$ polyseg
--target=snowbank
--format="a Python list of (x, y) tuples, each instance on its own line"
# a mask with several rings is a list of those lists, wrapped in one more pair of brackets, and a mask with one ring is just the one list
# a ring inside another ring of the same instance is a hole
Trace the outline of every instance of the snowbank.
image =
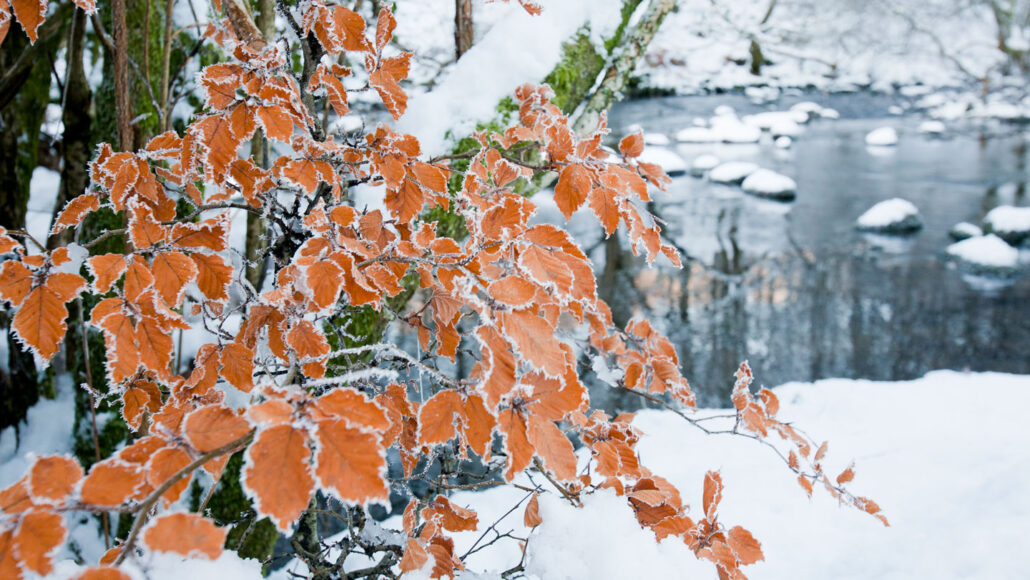
[(797, 183), (789, 177), (768, 169), (759, 169), (745, 178), (742, 183), (742, 189), (746, 192), (764, 197), (785, 201), (793, 200), (796, 196)]
[(909, 233), (921, 228), (922, 224), (918, 210), (911, 202), (900, 198), (894, 198), (876, 204), (857, 219), (856, 226), (861, 230), (885, 233)]
[(949, 245), (947, 251), (949, 255), (959, 260), (979, 273), (985, 273), (999, 275), (1011, 275), (1016, 271), (1019, 265), (1019, 252), (993, 233), (979, 237), (974, 237)]
[(405, 115), (396, 125), (397, 130), (414, 135), (421, 141), (423, 152), (429, 155), (441, 154), (447, 150), (449, 136), (464, 136), (471, 132), (477, 122), (488, 121), (496, 115), (496, 107), (503, 98), (512, 95), (517, 87), (528, 82), (541, 82), (560, 60), (563, 42), (583, 26), (589, 25), (592, 36), (599, 38), (611, 35), (619, 23), (622, 4), (619, 0), (539, 0), (544, 9), (539, 16), (531, 16), (515, 3), (498, 23), (448, 70), (432, 91), (412, 98)]

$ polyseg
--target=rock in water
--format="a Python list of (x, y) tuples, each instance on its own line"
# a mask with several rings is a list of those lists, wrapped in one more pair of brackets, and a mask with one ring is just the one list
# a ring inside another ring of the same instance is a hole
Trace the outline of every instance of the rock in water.
[(671, 151), (667, 149), (659, 147), (646, 147), (644, 151), (638, 159), (644, 162), (656, 164), (660, 166), (669, 176), (683, 175), (687, 169), (687, 165), (683, 158)]
[(880, 127), (868, 133), (865, 138), (866, 144), (872, 146), (893, 146), (897, 144), (898, 140), (898, 132), (892, 127)]
[(983, 234), (982, 230), (975, 225), (967, 222), (961, 222), (953, 226), (949, 231), (949, 236), (956, 241), (960, 241), (971, 238), (982, 236)]
[(767, 169), (759, 169), (746, 177), (742, 183), (742, 188), (745, 192), (760, 196), (783, 201), (791, 201), (796, 197), (797, 183), (789, 177)]
[(958, 260), (978, 274), (986, 274), (1000, 276), (1011, 276), (1017, 272), (1019, 264), (1019, 252), (996, 235), (990, 234), (985, 236), (970, 238), (950, 245), (947, 249), (948, 255)]
[(721, 163), (720, 159), (714, 155), (709, 154), (705, 154), (699, 156), (693, 160), (690, 171), (693, 176), (700, 177)]
[(760, 169), (756, 163), (735, 161), (721, 164), (710, 171), (709, 176), (710, 180), (717, 183), (739, 184), (749, 175)]
[(922, 222), (917, 208), (909, 201), (899, 198), (895, 198), (878, 203), (861, 215), (856, 222), (857, 228), (864, 231), (893, 234), (905, 234), (914, 232), (922, 228)]
[(983, 228), (985, 232), (995, 234), (1009, 244), (1016, 246), (1030, 239), (1030, 207), (999, 206), (988, 212), (983, 221)]

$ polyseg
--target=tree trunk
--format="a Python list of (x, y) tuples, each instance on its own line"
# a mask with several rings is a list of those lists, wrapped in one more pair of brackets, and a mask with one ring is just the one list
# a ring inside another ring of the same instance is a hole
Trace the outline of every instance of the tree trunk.
[(134, 142), (131, 123), (133, 115), (129, 89), (128, 38), (126, 7), (125, 0), (112, 0), (112, 25), (113, 39), (115, 50), (112, 56), (114, 71), (114, 94), (118, 147), (119, 151), (132, 151)]
[[(63, 158), (60, 187), (54, 210), (55, 217), (68, 201), (83, 193), (89, 184), (88, 165), (92, 147), (92, 121), (89, 113), (91, 105), (92, 95), (84, 70), (83, 53), (85, 37), (85, 26), (87, 17), (83, 11), (76, 11), (74, 15), (66, 54), (67, 68), (62, 106), (62, 119), (64, 130), (60, 146)], [(66, 244), (71, 241), (72, 230), (66, 230), (47, 241), (48, 247), (52, 249)]]
[(470, 49), (474, 41), (474, 26), (473, 17), (472, 0), (455, 0), (455, 44), (456, 58), (459, 58)]
[[(260, 256), (264, 246), (265, 223), (261, 216), (248, 211), (247, 218), (247, 228), (245, 248), (245, 256), (249, 264), (246, 272), (246, 276), (251, 285), (260, 292), (261, 288), (261, 271)], [(257, 0), (257, 14), (255, 20), (256, 25), (264, 41), (273, 38), (275, 34), (275, 5), (274, 0)], [(266, 158), (267, 148), (267, 140), (264, 136), (263, 130), (259, 128), (252, 139), (251, 150), (255, 163), (261, 167), (268, 168), (270, 164), (270, 160)]]
[(634, 28), (621, 42), (621, 51), (612, 51), (616, 56), (609, 66), (601, 83), (586, 101), (574, 122), (574, 129), (580, 134), (588, 133), (596, 127), (602, 113), (608, 110), (619, 98), (637, 62), (643, 55), (665, 17), (676, 5), (676, 0), (651, 0), (641, 18)]

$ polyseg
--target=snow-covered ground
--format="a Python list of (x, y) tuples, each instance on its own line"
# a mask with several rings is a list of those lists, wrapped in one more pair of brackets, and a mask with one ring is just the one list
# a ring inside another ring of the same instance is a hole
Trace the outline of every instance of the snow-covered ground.
[[(850, 489), (879, 503), (891, 523), (888, 529), (866, 514), (839, 505), (824, 492), (808, 498), (784, 465), (769, 449), (742, 438), (707, 436), (671, 412), (641, 411), (634, 422), (645, 434), (639, 448), (643, 462), (676, 485), (697, 514), (705, 470), (720, 469), (726, 488), (720, 510), (720, 520), (750, 529), (762, 544), (765, 560), (745, 570), (752, 580), (812, 578), (855, 579), (967, 578), (1000, 580), (1023, 578), (1030, 567), (1030, 554), (1024, 547), (1030, 516), (1030, 438), (1026, 429), (1025, 410), (1030, 404), (1030, 376), (939, 371), (913, 381), (888, 382), (836, 379), (783, 385), (774, 389), (781, 403), (780, 415), (818, 439), (830, 441), (825, 470), (835, 474), (855, 459), (856, 475)], [(656, 544), (652, 533), (639, 527), (624, 499), (602, 491), (587, 498), (582, 509), (572, 508), (551, 492), (540, 497), (543, 524), (531, 532), (523, 528), (521, 507), (502, 519), (497, 529), (522, 537), (529, 533), (526, 567), (530, 579), (716, 578), (710, 565), (696, 560), (688, 548), (672, 538)], [(479, 530), (456, 534), (457, 553), (464, 553), (491, 524), (527, 495), (518, 489), (505, 488), (482, 492), (456, 492), (450, 500), (480, 512)], [(227, 553), (217, 562), (193, 561), (188, 568), (165, 556), (152, 562), (149, 579), (181, 578), (187, 568), (194, 578), (255, 578), (257, 566)], [(515, 541), (502, 541), (469, 557), (464, 579), (493, 580), (520, 560)], [(271, 576), (283, 580), (304, 567), (295, 562)], [(57, 577), (68, 577), (75, 568), (67, 562)]]

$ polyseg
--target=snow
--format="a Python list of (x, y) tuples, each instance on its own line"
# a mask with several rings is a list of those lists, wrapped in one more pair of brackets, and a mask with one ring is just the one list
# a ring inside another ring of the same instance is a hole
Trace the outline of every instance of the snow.
[(411, 99), (406, 113), (396, 125), (398, 131), (414, 135), (421, 141), (423, 154), (434, 155), (446, 153), (452, 136), (468, 135), (478, 122), (488, 121), (496, 116), (496, 107), (503, 98), (512, 95), (519, 86), (528, 82), (541, 82), (560, 60), (562, 53), (562, 43), (584, 25), (589, 25), (592, 35), (610, 36), (618, 25), (622, 3), (618, 0), (540, 0), (544, 12), (538, 16), (531, 16), (516, 4), (510, 5), (506, 14), (438, 80), (434, 89)]
[(0, 432), (0, 489), (7, 487), (17, 481), (27, 470), (35, 455), (67, 454), (71, 451), (74, 410), (74, 387), (67, 376), (60, 376), (57, 388), (57, 399), (42, 399), (28, 410), (26, 420), (20, 425), (17, 434), (14, 427), (9, 427)]
[(713, 131), (706, 127), (690, 127), (679, 131), (676, 135), (676, 140), (685, 143), (709, 143), (717, 141), (717, 137)]
[(670, 145), (671, 141), (665, 134), (659, 133), (645, 133), (643, 136), (644, 143), (647, 145), (660, 146), (666, 146)]
[[(1030, 522), (1030, 441), (1025, 430), (1025, 409), (1030, 403), (1030, 376), (936, 371), (916, 380), (895, 382), (837, 379), (783, 385), (774, 389), (782, 405), (779, 415), (830, 446), (824, 466), (831, 478), (856, 460), (852, 492), (876, 500), (891, 523), (889, 529), (865, 513), (841, 506), (820, 488), (810, 500), (781, 459), (769, 449), (745, 438), (707, 436), (671, 412), (648, 410), (638, 413), (633, 423), (645, 433), (638, 447), (643, 464), (678, 487), (693, 517), (699, 517), (704, 472), (718, 468), (726, 486), (718, 517), (727, 526), (742, 525), (761, 542), (765, 560), (743, 570), (751, 580), (790, 580), (801, 578), (864, 580), (923, 578), (1022, 578), (1026, 569), (1025, 532)], [(573, 508), (552, 492), (539, 496), (542, 525), (531, 531), (523, 527), (521, 505), (499, 523), (499, 529), (529, 539), (525, 565), (530, 580), (661, 578), (716, 578), (712, 565), (698, 560), (682, 542), (669, 538), (660, 543), (636, 522), (626, 500), (607, 490), (585, 496), (583, 508)], [(450, 501), (479, 511), (479, 530), (455, 534), (456, 552), (462, 555), (486, 529), (527, 495), (507, 486), (483, 492), (454, 492)], [(518, 563), (521, 554), (516, 542), (500, 542), (471, 556), (459, 579), (490, 578)], [(284, 580), (303, 566), (292, 564), (271, 577)], [(702, 410), (701, 416), (727, 414), (726, 410)], [(386, 527), (399, 527), (396, 517), (385, 522)]]
[[(30, 184), (30, 194), (26, 216), (26, 229), (31, 236), (41, 244), (45, 245), (49, 234), (60, 183), (60, 174), (56, 171), (37, 165), (33, 172)], [(40, 249), (30, 242), (28, 246), (30, 254), (40, 253)]]
[(860, 229), (876, 230), (909, 229), (918, 227), (919, 219), (919, 212), (915, 205), (903, 198), (894, 198), (876, 204), (860, 216), (856, 223)]
[(788, 149), (792, 146), (793, 142), (792, 138), (787, 136), (781, 136), (776, 139), (774, 143), (777, 148), (782, 149)]
[(638, 159), (644, 162), (658, 164), (668, 175), (681, 174), (687, 170), (687, 164), (679, 155), (667, 149), (660, 147), (646, 147)]
[(892, 146), (897, 144), (898, 140), (898, 135), (896, 130), (892, 127), (882, 127), (873, 130), (866, 135), (865, 140), (866, 144), (872, 146)]
[(1007, 205), (997, 207), (988, 212), (983, 221), (985, 227), (991, 231), (1001, 234), (1030, 234), (1030, 207), (1016, 207)]
[(959, 241), (970, 238), (982, 236), (983, 234), (982, 230), (977, 226), (968, 222), (961, 222), (953, 226), (949, 231), (949, 235), (957, 241)]
[(1019, 264), (1019, 251), (1007, 244), (1004, 240), (993, 234), (979, 237), (973, 237), (950, 245), (947, 249), (948, 254), (957, 258), (971, 265), (1000, 270), (1015, 270)]
[(919, 131), (922, 133), (932, 135), (938, 135), (943, 134), (946, 130), (946, 126), (943, 122), (936, 120), (928, 120), (923, 122), (919, 126)]
[(749, 175), (761, 169), (757, 164), (751, 162), (737, 161), (730, 161), (713, 168), (709, 174), (709, 179), (714, 182), (721, 183), (740, 183)]
[(694, 159), (691, 164), (691, 173), (696, 176), (700, 176), (719, 165), (721, 161), (717, 156), (710, 154), (702, 154)]
[(751, 126), (743, 122), (733, 114), (721, 114), (723, 115), (718, 114), (711, 119), (711, 130), (716, 140), (726, 143), (754, 143), (759, 141), (761, 137), (761, 131), (758, 127)]
[(744, 178), (741, 186), (744, 191), (752, 194), (779, 199), (793, 199), (797, 190), (797, 183), (789, 177), (768, 169), (759, 169)]

